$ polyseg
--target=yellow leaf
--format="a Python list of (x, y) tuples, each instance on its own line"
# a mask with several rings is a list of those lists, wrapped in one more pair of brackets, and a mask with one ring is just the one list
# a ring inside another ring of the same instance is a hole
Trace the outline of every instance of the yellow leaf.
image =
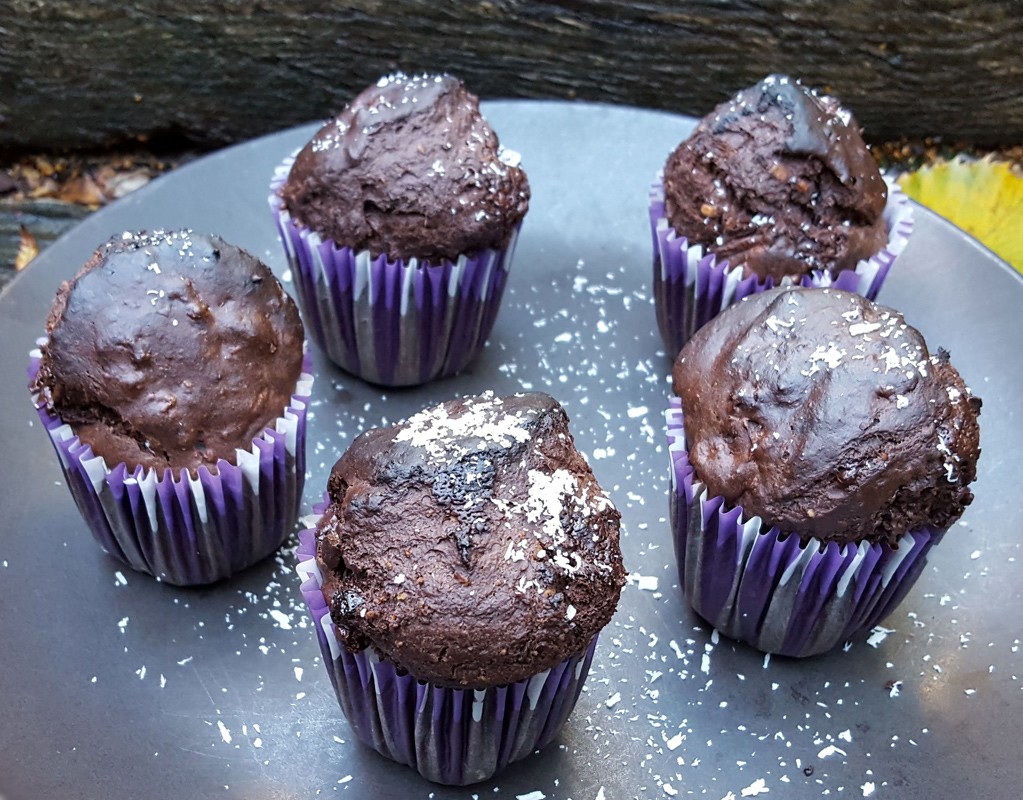
[(936, 163), (899, 177), (898, 182), (909, 196), (943, 216), (987, 246), (1023, 273), (1023, 173), (1009, 164), (986, 157), (979, 160), (958, 159)]
[(15, 259), (15, 270), (19, 271), (25, 268), (31, 260), (35, 258), (39, 251), (38, 244), (35, 238), (28, 229), (22, 225), (20, 228), (20, 237), (18, 250)]

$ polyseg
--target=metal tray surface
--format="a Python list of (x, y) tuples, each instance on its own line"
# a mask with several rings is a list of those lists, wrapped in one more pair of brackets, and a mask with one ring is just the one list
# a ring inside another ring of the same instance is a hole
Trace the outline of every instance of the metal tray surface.
[(1020, 486), (1023, 433), (1015, 410), (1023, 391), (1017, 348), (1023, 343), (1023, 282), (1006, 264), (946, 221), (918, 207), (915, 236), (878, 298), (902, 310), (934, 347), (943, 345), (984, 404), (977, 499), (932, 556), (917, 586), (877, 634), (810, 661), (771, 658), (716, 634), (689, 609), (679, 592), (667, 519), (668, 465), (663, 422), (670, 364), (657, 334), (651, 295), (651, 257), (646, 205), (648, 185), (672, 148), (691, 130), (693, 119), (631, 108), (555, 102), (501, 101), (483, 107), (505, 145), (520, 152), (534, 192), (496, 328), (483, 355), (463, 375), (415, 389), (381, 391), (339, 371), (317, 354), (305, 510), (320, 495), (331, 466), (356, 434), (460, 394), (539, 389), (558, 397), (571, 415), (574, 436), (623, 514), (623, 549), (631, 578), (617, 615), (602, 636), (586, 690), (557, 743), (481, 785), (459, 789), (434, 786), (356, 743), (337, 706), (300, 598), (290, 543), (278, 556), (211, 588), (178, 590), (126, 569), (100, 551), (80, 520), (24, 387), (27, 357), (57, 290), (107, 237), (124, 230), (186, 227), (218, 234), (263, 258), (288, 281), (265, 195), (274, 166), (309, 137), (316, 126), (290, 130), (209, 155), (93, 215), (47, 250), (0, 295), (4, 477), (0, 503), (0, 795), (4, 798), (263, 798), (358, 797), (555, 799), (710, 797), (1017, 798), (1023, 777), (1018, 728), (1023, 701), (1021, 515), (1015, 487)]

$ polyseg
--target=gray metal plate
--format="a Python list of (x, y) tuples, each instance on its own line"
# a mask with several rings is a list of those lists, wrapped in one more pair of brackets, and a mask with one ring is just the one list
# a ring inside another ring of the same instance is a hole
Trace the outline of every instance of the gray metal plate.
[(0, 794), (8, 800), (55, 797), (136, 798), (482, 797), (573, 798), (756, 797), (980, 798), (1019, 797), (1023, 766), (1017, 733), (1023, 697), (1021, 639), (1021, 433), (1016, 406), (1023, 391), (1016, 350), (1023, 341), (1023, 281), (992, 254), (937, 216), (918, 208), (915, 238), (880, 295), (944, 348), (984, 402), (978, 498), (936, 551), (916, 588), (886, 624), (889, 634), (807, 662), (771, 658), (716, 636), (680, 598), (667, 522), (667, 460), (663, 429), (669, 367), (653, 322), (647, 186), (671, 149), (693, 126), (688, 118), (627, 108), (550, 102), (491, 102), (484, 110), (506, 145), (522, 153), (534, 193), (501, 313), (487, 350), (466, 374), (418, 389), (381, 392), (318, 360), (305, 507), (320, 493), (331, 465), (356, 434), (458, 394), (542, 388), (564, 402), (578, 443), (623, 513), (625, 562), (635, 577), (602, 641), (585, 691), (559, 742), (487, 783), (460, 791), (433, 786), (355, 743), (337, 707), (301, 603), (290, 551), (213, 588), (186, 590), (160, 585), (104, 556), (83, 527), (24, 389), (27, 358), (57, 288), (111, 234), (127, 229), (187, 226), (219, 234), (267, 260), (280, 273), (285, 267), (265, 198), (274, 164), (312, 135), (312, 126), (246, 143), (191, 164), (92, 216), (46, 251), (0, 295), (4, 480), (0, 503)]

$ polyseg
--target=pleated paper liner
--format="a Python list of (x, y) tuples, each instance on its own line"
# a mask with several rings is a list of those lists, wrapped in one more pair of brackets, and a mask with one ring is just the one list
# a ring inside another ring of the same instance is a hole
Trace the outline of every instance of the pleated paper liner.
[[(95, 539), (106, 552), (129, 567), (175, 585), (210, 584), (245, 569), (273, 553), (295, 527), (305, 478), (306, 413), (312, 386), (311, 358), (307, 355), (289, 407), (253, 441), (250, 450), (237, 449), (234, 463), (220, 458), (214, 470), (201, 465), (192, 475), (187, 469), (144, 470), (141, 466), (130, 472), (124, 463), (109, 466), (75, 435), (73, 428), (51, 412), (37, 396), (32, 401), (57, 453), (68, 488)], [(36, 350), (30, 355), (30, 384), (38, 370), (40, 352)]]
[[(776, 282), (770, 277), (762, 281), (755, 276), (744, 278), (742, 266), (731, 268), (727, 260), (717, 260), (713, 252), (698, 245), (690, 246), (686, 238), (678, 236), (666, 218), (663, 185), (659, 176), (650, 193), (649, 213), (653, 250), (653, 279), (655, 307), (659, 329), (669, 356), (673, 359), (696, 330), (729, 306), (747, 296), (774, 288)], [(888, 245), (871, 258), (860, 261), (854, 270), (844, 270), (833, 278), (829, 272), (816, 270), (798, 280), (801, 285), (819, 287), (831, 286), (875, 299), (892, 266), (905, 248), (913, 230), (912, 204), (896, 183), (886, 179), (889, 199), (883, 214), (889, 235)], [(777, 285), (795, 284), (796, 278), (786, 278)]]
[(730, 506), (720, 497), (710, 497), (690, 464), (684, 436), (681, 401), (674, 397), (666, 413), (671, 472), (671, 524), (680, 580), (686, 598), (697, 613), (724, 634), (768, 653), (800, 657), (823, 653), (878, 625), (904, 598), (922, 572), (930, 548), (939, 542), (944, 532), (925, 528), (905, 533), (894, 548), (886, 544), (822, 543), (815, 538), (804, 544), (799, 535), (766, 528), (759, 517), (747, 517), (740, 506)]
[(340, 643), (321, 590), (322, 579), (315, 560), (315, 529), (301, 531), (297, 570), (302, 580), (301, 590), (316, 630), (322, 656), (342, 710), (357, 737), (365, 744), (394, 761), (408, 765), (430, 781), (452, 785), (465, 785), (486, 780), (509, 764), (549, 744), (557, 736), (574, 707), (588, 673), (596, 643), (596, 636), (586, 650), (547, 670), (513, 684), (481, 690), (445, 688), (421, 681), (380, 657), (370, 648), (354, 654)]
[(334, 364), (369, 382), (386, 386), (416, 385), (460, 372), (480, 353), (495, 323), (518, 235), (517, 228), (505, 249), (486, 249), (472, 256), (462, 255), (455, 260), (436, 263), (395, 260), (352, 249), (324, 239), (292, 218), (278, 194), (286, 181), (294, 158), (289, 158), (274, 172), (269, 201), (295, 282), (300, 307), (310, 336)]

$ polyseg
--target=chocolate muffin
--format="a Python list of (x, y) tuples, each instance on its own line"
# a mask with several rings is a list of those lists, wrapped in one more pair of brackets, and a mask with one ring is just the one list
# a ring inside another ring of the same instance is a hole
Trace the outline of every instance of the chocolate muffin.
[(743, 90), (699, 122), (693, 134), (669, 156), (664, 169), (665, 208), (669, 222), (678, 234), (762, 279), (772, 277), (777, 285), (785, 276), (801, 276), (815, 269), (837, 274), (880, 251), (889, 239), (883, 215), (887, 200), (887, 188), (851, 114), (833, 98), (819, 95), (784, 75), (771, 75), (752, 87)]
[(913, 231), (912, 207), (896, 183), (883, 179), (851, 115), (832, 98), (820, 96), (787, 77), (774, 74), (738, 94), (699, 122), (691, 136), (673, 151), (651, 193), (649, 209), (654, 253), (653, 287), (659, 330), (672, 360), (694, 332), (728, 306), (749, 295), (781, 285), (830, 286), (875, 298)]
[(266, 266), (248, 253), (215, 237), (185, 231), (125, 234), (102, 245), (72, 280), (61, 285), (50, 313), (40, 351), (33, 353), (29, 380), (40, 418), (58, 453), (69, 490), (95, 538), (110, 555), (136, 569), (177, 585), (210, 583), (240, 571), (276, 550), (295, 524), (304, 481), (305, 414), (312, 381), (303, 353), (303, 327), (296, 307)]
[(271, 183), (270, 203), (295, 278), (300, 304), (312, 337), (337, 365), (370, 382), (391, 386), (419, 384), (461, 371), (480, 353), (496, 318), (515, 242), (530, 199), (529, 183), (516, 154), (502, 149), (493, 130), (480, 113), (479, 102), (458, 79), (448, 75), (409, 76), (396, 72), (363, 91), (336, 118), (323, 126), (294, 158), (285, 160)]
[[(921, 334), (898, 312), (846, 291), (789, 287), (746, 297), (700, 329), (677, 356), (672, 384), (679, 399), (668, 412), (677, 505), (673, 520), (684, 592), (699, 612), (727, 633), (771, 652), (804, 655), (830, 648), (864, 627), (871, 627), (893, 609), (919, 574), (926, 553), (971, 501), (979, 451), (979, 399), (972, 395), (942, 349), (931, 355)], [(718, 560), (711, 551), (730, 554)]]
[(327, 488), (331, 503), (319, 527), (318, 562), (325, 575), (324, 590), (344, 644), (354, 651), (370, 646), (417, 677), (441, 686), (481, 688), (511, 683), (543, 670), (582, 650), (613, 615), (624, 578), (618, 541), (620, 516), (573, 445), (564, 410), (549, 396), (539, 393), (501, 398), (488, 395), (449, 402), (413, 416), (403, 425), (369, 431), (358, 437), (332, 470)]
[[(552, 397), (537, 393), (500, 398), (488, 393), (423, 410), (402, 424), (361, 434), (336, 464), (328, 481), (329, 503), (315, 533), (316, 586), (304, 588), (311, 607), (332, 618), (335, 641), (325, 654), (343, 708), (359, 738), (390, 757), (414, 766), (431, 780), (464, 784), (486, 778), (510, 760), (524, 756), (553, 739), (569, 713), (584, 680), (595, 637), (613, 616), (625, 577), (619, 545), (619, 514), (572, 443), (566, 413)], [(385, 667), (408, 683), (425, 682), (432, 702), (451, 704), (472, 689), (481, 710), (456, 716), (428, 708), (394, 712), (388, 694), (398, 691), (378, 671)], [(414, 747), (402, 748), (375, 735), (385, 718), (392, 726), (397, 713), (403, 731), (416, 731)], [(344, 677), (368, 658), (381, 684), (374, 689)], [(466, 742), (466, 750), (437, 751), (437, 741)]]
[(296, 306), (266, 266), (252, 255), (216, 237), (182, 231), (117, 236), (98, 249), (72, 280), (62, 284), (47, 321), (47, 337), (34, 386), (53, 412), (74, 427), (76, 434), (110, 464), (124, 462), (132, 472), (138, 464), (148, 469), (213, 467), (220, 458), (230, 459), (279, 416), (289, 403), (302, 369), (303, 328)]
[(478, 98), (467, 91), (461, 81), (449, 75), (408, 76), (396, 72), (364, 90), (333, 120), (323, 126), (297, 156), (280, 195), (295, 220), (342, 245), (395, 259), (449, 260), (484, 249), (505, 247), (527, 210), (530, 193), (527, 177), (514, 158), (503, 160), (497, 136), (480, 113)]
[(973, 499), (968, 485), (975, 479), (979, 445), (979, 398), (973, 397), (942, 349), (932, 356), (921, 334), (895, 310), (874, 304), (858, 295), (834, 290), (782, 289), (745, 299), (698, 332), (678, 356), (673, 373), (673, 388), (682, 400), (690, 462), (710, 492), (763, 518), (767, 524), (823, 541), (867, 541), (895, 544), (903, 532), (927, 525), (947, 529)]

